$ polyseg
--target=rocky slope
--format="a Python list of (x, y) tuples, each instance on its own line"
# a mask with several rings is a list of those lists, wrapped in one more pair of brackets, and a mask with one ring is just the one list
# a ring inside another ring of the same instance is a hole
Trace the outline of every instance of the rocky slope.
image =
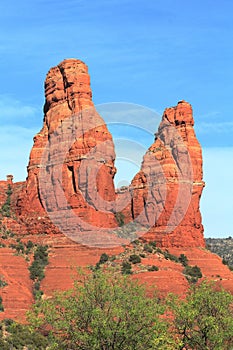
[(206, 241), (207, 248), (212, 252), (218, 255), (223, 259), (223, 263), (227, 265), (233, 270), (233, 240), (231, 236), (227, 237), (229, 238), (207, 238)]
[[(73, 279), (77, 274), (77, 267), (95, 266), (103, 253), (116, 257), (116, 268), (129, 258), (130, 252), (142, 255), (141, 264), (133, 266), (132, 277), (148, 284), (156, 285), (162, 294), (172, 291), (183, 296), (189, 286), (181, 263), (164, 252), (168, 249), (174, 256), (187, 255), (190, 265), (197, 265), (201, 268), (203, 276), (217, 280), (233, 292), (232, 272), (222, 264), (220, 258), (205, 250), (199, 203), (203, 187), (201, 148), (196, 138), (191, 104), (181, 100), (177, 106), (165, 110), (154, 142), (145, 154), (140, 171), (133, 179), (129, 187), (125, 187), (123, 191), (115, 191), (113, 179), (116, 171), (114, 164), (115, 154), (112, 137), (105, 123), (94, 107), (87, 66), (79, 60), (70, 59), (62, 62), (48, 72), (45, 83), (45, 100), (43, 126), (40, 132), (35, 136), (28, 166), (28, 176), (25, 182), (13, 183), (11, 176), (0, 182), (1, 229), (0, 248), (0, 277), (2, 281), (0, 291), (3, 301), (4, 312), (0, 312), (0, 318), (10, 317), (24, 320), (26, 310), (32, 303), (35, 294), (42, 289), (46, 298), (56, 289), (66, 289), (73, 285)], [(45, 278), (29, 278), (37, 248), (48, 246), (48, 263), (43, 271), (39, 271), (41, 277), (45, 272)], [(143, 248), (147, 243), (156, 241), (157, 248), (151, 252)], [(153, 266), (157, 266), (159, 271), (149, 269)], [(131, 244), (139, 239), (139, 245)]]

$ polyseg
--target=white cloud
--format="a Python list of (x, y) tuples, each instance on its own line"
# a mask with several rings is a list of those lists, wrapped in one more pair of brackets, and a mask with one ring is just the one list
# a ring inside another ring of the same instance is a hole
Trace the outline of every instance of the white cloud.
[(19, 124), (23, 122), (28, 121), (29, 118), (34, 118), (38, 112), (38, 110), (36, 107), (22, 104), (21, 102), (7, 95), (0, 95), (0, 125), (4, 125), (5, 124), (9, 125), (9, 123), (15, 123)]
[(224, 133), (228, 133), (233, 131), (233, 122), (229, 121), (230, 122), (226, 121), (220, 122), (213, 121), (209, 122), (199, 122), (196, 126), (197, 132), (204, 134), (209, 134), (213, 133), (217, 134)]

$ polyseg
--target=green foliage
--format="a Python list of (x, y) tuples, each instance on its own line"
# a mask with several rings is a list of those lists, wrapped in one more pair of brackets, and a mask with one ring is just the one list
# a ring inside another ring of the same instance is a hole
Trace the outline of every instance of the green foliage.
[(100, 270), (84, 279), (84, 281), (77, 283), (72, 291), (56, 294), (53, 300), (41, 300), (31, 316), (31, 322), (41, 329), (50, 329), (57, 342), (58, 349), (107, 350), (116, 350), (169, 349), (166, 346), (169, 336), (167, 322), (159, 317), (165, 311), (163, 307), (156, 296), (150, 298), (146, 296), (145, 288), (128, 278), (118, 275), (113, 275), (112, 271), (103, 273)]
[(183, 272), (186, 276), (188, 280), (194, 283), (197, 282), (198, 279), (202, 277), (202, 275), (201, 271), (199, 267), (195, 265), (196, 266), (189, 266), (187, 265), (184, 270)]
[(127, 275), (132, 274), (132, 267), (131, 263), (130, 263), (127, 261), (123, 261), (122, 265), (121, 272), (123, 275)]
[(2, 298), (0, 295), (0, 312), (3, 312), (4, 310), (4, 308), (2, 302)]
[(156, 241), (153, 241), (149, 242), (149, 245), (154, 249), (156, 249), (157, 243), (156, 245)]
[(24, 254), (25, 250), (24, 244), (20, 241), (21, 242), (17, 242), (19, 243), (15, 246), (15, 248), (17, 252), (17, 253), (21, 253)]
[(130, 254), (129, 260), (131, 263), (136, 264), (141, 262), (141, 257), (140, 256), (136, 254), (132, 254), (131, 256)]
[(7, 197), (5, 202), (2, 206), (1, 211), (0, 209), (2, 216), (6, 217), (10, 217), (11, 215), (11, 206), (10, 208), (11, 203), (11, 199), (12, 191), (11, 186), (12, 185), (8, 184), (8, 188), (6, 192)]
[(30, 278), (35, 281), (40, 281), (45, 277), (44, 273), (44, 269), (45, 267), (48, 263), (48, 246), (45, 246), (39, 245), (36, 249), (34, 253), (34, 260), (30, 267), (29, 268), (30, 274)]
[(153, 249), (149, 244), (145, 244), (144, 247), (144, 251), (149, 253), (153, 253)]
[(213, 285), (205, 282), (204, 282), (199, 286), (194, 285), (191, 289), (186, 300), (182, 300), (175, 298), (170, 299), (170, 304), (172, 311), (174, 314), (174, 321), (171, 328), (174, 332), (175, 337), (179, 338), (180, 344), (179, 349), (214, 350), (233, 349), (233, 320), (232, 311), (233, 296), (228, 292), (221, 290), (215, 290)]
[(179, 258), (172, 254), (167, 251), (164, 251), (163, 254), (165, 258), (165, 259), (170, 260), (175, 262), (179, 262)]
[(124, 222), (125, 218), (123, 213), (121, 212), (116, 212), (115, 215), (116, 220), (118, 224), (118, 226), (122, 227), (123, 225), (124, 227)]
[(135, 240), (131, 243), (137, 246), (141, 243), (140, 242), (137, 238), (137, 240)]
[(178, 259), (183, 266), (187, 266), (188, 264), (188, 257), (187, 259), (186, 255), (182, 254), (181, 253)]
[(30, 350), (38, 350), (53, 349), (50, 347), (48, 347), (49, 343), (49, 339), (44, 336), (40, 333), (33, 330), (28, 326), (22, 325), (13, 321), (9, 322), (6, 320), (0, 323), (1, 330), (6, 330), (7, 337), (6, 335), (4, 338), (1, 331), (0, 344), (0, 350), (23, 350), (25, 349)]
[(222, 262), (224, 265), (228, 265), (228, 261), (224, 258), (223, 257)]
[(154, 271), (158, 271), (159, 269), (157, 266), (153, 265), (148, 267), (148, 271), (152, 271), (150, 272)]
[(99, 264), (103, 264), (109, 260), (109, 258), (108, 254), (104, 253), (100, 256), (99, 263)]
[(0, 288), (3, 288), (8, 285), (6, 281), (4, 279), (0, 278)]

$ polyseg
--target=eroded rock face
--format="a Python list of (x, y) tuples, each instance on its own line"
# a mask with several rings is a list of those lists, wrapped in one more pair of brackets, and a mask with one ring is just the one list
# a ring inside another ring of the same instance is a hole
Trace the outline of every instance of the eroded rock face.
[[(34, 137), (34, 144), (30, 156), (28, 168), (28, 176), (24, 190), (18, 200), (17, 211), (20, 216), (36, 215), (39, 217), (46, 216), (46, 212), (53, 213), (52, 221), (56, 223), (62, 218), (58, 225), (62, 225), (69, 209), (73, 209), (75, 216), (81, 218), (80, 222), (74, 222), (73, 217), (69, 218), (69, 222), (66, 227), (74, 225), (76, 230), (84, 230), (90, 227), (111, 227), (117, 225), (114, 215), (114, 209), (115, 191), (113, 181), (115, 170), (114, 164), (115, 154), (111, 135), (102, 119), (98, 114), (93, 106), (91, 89), (87, 66), (80, 60), (69, 59), (62, 62), (48, 72), (45, 83), (45, 90), (44, 121), (42, 130)], [(98, 202), (103, 202), (104, 207), (102, 211), (96, 210), (102, 205)]]
[[(30, 233), (45, 229), (50, 233), (60, 230), (75, 241), (77, 233), (85, 232), (89, 240), (83, 242), (92, 244), (92, 240), (114, 241), (115, 237), (106, 235), (106, 230), (117, 227), (116, 213), (122, 215), (125, 224), (132, 222), (136, 225), (136, 236), (141, 236), (145, 239), (156, 240), (162, 247), (179, 246), (204, 246), (203, 231), (199, 203), (204, 184), (202, 180), (202, 158), (201, 149), (194, 132), (194, 123), (191, 104), (181, 100), (177, 106), (165, 110), (154, 142), (144, 156), (140, 172), (133, 179), (131, 185), (122, 192), (116, 194), (113, 181), (116, 170), (114, 166), (115, 154), (112, 137), (105, 123), (94, 108), (87, 66), (79, 60), (70, 59), (62, 62), (48, 72), (45, 83), (44, 121), (42, 130), (35, 136), (28, 167), (28, 177), (23, 190), (18, 197), (16, 211), (28, 226)], [(126, 242), (117, 237), (117, 245)]]
[[(35, 137), (28, 166), (28, 176), (26, 182), (13, 183), (11, 178), (0, 182), (0, 206), (4, 204), (7, 198), (6, 192), (10, 183), (13, 190), (11, 197), (11, 209), (17, 215), (1, 218), (1, 229), (13, 231), (16, 237), (0, 238), (0, 274), (7, 284), (1, 291), (5, 311), (1, 313), (0, 318), (11, 317), (15, 319), (25, 320), (25, 312), (33, 301), (33, 283), (29, 276), (29, 267), (33, 258), (33, 252), (28, 260), (21, 256), (15, 256), (15, 249), (11, 248), (11, 243), (17, 244), (19, 237), (25, 246), (29, 240), (34, 243), (49, 246), (49, 264), (45, 270), (45, 277), (41, 285), (46, 297), (51, 296), (55, 289), (64, 290), (73, 286), (74, 269), (78, 266), (84, 267), (97, 264), (102, 253), (117, 255), (125, 250), (119, 245), (126, 242), (118, 237), (106, 235), (106, 228), (116, 228), (120, 221), (126, 224), (122, 229), (123, 233), (135, 229), (135, 235), (147, 240), (156, 241), (158, 245), (177, 255), (186, 253), (191, 265), (200, 265), (204, 277), (218, 279), (229, 290), (233, 293), (232, 274), (217, 256), (199, 248), (205, 246), (199, 204), (204, 184), (202, 180), (202, 159), (201, 148), (194, 134), (192, 108), (189, 103), (182, 101), (176, 106), (165, 110), (154, 142), (145, 154), (140, 171), (134, 177), (129, 187), (115, 193), (113, 180), (116, 170), (114, 166), (115, 155), (112, 137), (103, 121), (94, 108), (87, 66), (79, 60), (70, 59), (64, 61), (49, 71), (45, 83), (45, 99), (43, 127)], [(132, 276), (149, 285), (155, 285), (162, 295), (172, 291), (180, 295), (186, 294), (188, 283), (183, 274), (183, 267), (179, 264), (169, 261), (157, 254), (152, 254), (142, 259), (145, 266), (159, 266), (159, 271), (149, 272), (142, 271)], [(75, 243), (76, 232), (95, 240), (94, 248)], [(128, 251), (133, 246), (127, 246)]]
[(201, 195), (204, 185), (202, 178), (202, 152), (193, 128), (194, 123), (191, 104), (181, 100), (176, 107), (166, 109), (164, 113), (154, 142), (144, 156), (140, 172), (134, 178), (129, 189), (132, 197), (131, 206), (126, 208), (123, 212), (127, 221), (134, 220), (149, 228), (143, 239), (154, 240), (162, 247), (179, 246), (200, 246), (204, 247), (203, 230), (199, 205)]

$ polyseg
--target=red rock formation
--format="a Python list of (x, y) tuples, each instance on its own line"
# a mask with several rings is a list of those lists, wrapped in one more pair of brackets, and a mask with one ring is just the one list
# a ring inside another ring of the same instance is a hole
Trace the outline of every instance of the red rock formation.
[(32, 282), (29, 277), (28, 265), (22, 256), (15, 256), (14, 251), (8, 248), (1, 248), (0, 253), (1, 253), (0, 268), (0, 277), (8, 284), (3, 288), (1, 288), (1, 296), (3, 300), (4, 312), (0, 312), (0, 319), (11, 318), (17, 320), (25, 320), (25, 314), (29, 307), (33, 303), (32, 288)]
[[(117, 226), (114, 213), (120, 211), (125, 215), (125, 223), (135, 221), (143, 226), (139, 235), (146, 232), (143, 238), (157, 240), (161, 246), (204, 246), (203, 233), (199, 208), (199, 201), (204, 184), (202, 180), (202, 162), (201, 149), (194, 132), (191, 105), (184, 101), (179, 102), (177, 106), (165, 110), (155, 141), (144, 156), (141, 170), (134, 178), (129, 189), (116, 196), (113, 180), (116, 171), (114, 165), (115, 154), (111, 135), (102, 119), (95, 110), (91, 97), (90, 80), (86, 65), (80, 61), (72, 59), (64, 61), (50, 70), (46, 77), (45, 86), (44, 124), (42, 129), (35, 137), (28, 167), (28, 177), (24, 189), (18, 199), (17, 212), (27, 224), (31, 232), (37, 233), (40, 225), (43, 231), (44, 221), (49, 228), (48, 216), (60, 231), (78, 242), (93, 245), (106, 244), (112, 240), (113, 244), (126, 243), (113, 233), (111, 237), (104, 231)], [(58, 230), (50, 224), (50, 233)], [(40, 222), (33, 225), (38, 218)]]
[(166, 109), (164, 114), (153, 144), (148, 150), (144, 157), (140, 172), (133, 178), (130, 189), (132, 200), (130, 205), (122, 211), (127, 221), (134, 220), (149, 228), (142, 238), (157, 241), (160, 246), (165, 247), (175, 246), (179, 247), (189, 246), (204, 247), (203, 227), (201, 223), (201, 216), (199, 206), (200, 199), (204, 183), (202, 180), (202, 154), (200, 145), (197, 140), (193, 127), (194, 123), (191, 104), (181, 100), (176, 107)]
[(117, 225), (114, 215), (114, 209), (115, 191), (113, 181), (115, 170), (114, 164), (115, 154), (111, 136), (104, 122), (93, 106), (91, 89), (87, 66), (79, 60), (70, 59), (62, 62), (48, 72), (45, 83), (45, 90), (44, 121), (42, 130), (35, 136), (28, 167), (28, 175), (24, 190), (18, 198), (17, 213), (27, 221), (26, 217), (45, 218), (47, 213), (60, 230), (68, 235), (76, 236), (68, 230), (73, 226), (77, 231), (97, 229), (103, 227), (113, 227)]
[[(13, 189), (11, 198), (12, 208), (17, 217), (1, 219), (4, 227), (15, 232), (17, 236), (10, 239), (1, 238), (0, 243), (8, 246), (0, 248), (0, 273), (9, 284), (1, 290), (5, 311), (0, 317), (24, 318), (26, 309), (32, 302), (32, 282), (29, 278), (28, 268), (30, 263), (19, 256), (14, 255), (15, 251), (9, 248), (10, 243), (20, 237), (25, 244), (29, 239), (35, 243), (49, 244), (49, 263), (45, 271), (45, 279), (40, 283), (46, 298), (56, 289), (68, 289), (72, 284), (72, 277), (77, 266), (85, 266), (96, 263), (102, 253), (117, 254), (124, 249), (119, 246), (109, 249), (90, 248), (74, 242), (79, 234), (85, 236), (84, 243), (108, 247), (126, 242), (113, 234), (108, 235), (105, 228), (115, 228), (117, 224), (114, 212), (124, 213), (124, 221), (130, 225), (122, 228), (124, 232), (135, 230), (135, 234), (147, 240), (156, 240), (159, 245), (166, 248), (178, 256), (182, 253), (186, 254), (191, 264), (196, 264), (201, 267), (204, 277), (220, 279), (217, 275), (222, 277), (221, 283), (233, 293), (232, 274), (221, 262), (219, 258), (199, 247), (204, 247), (203, 231), (199, 206), (200, 198), (204, 184), (202, 180), (202, 161), (201, 148), (196, 138), (193, 127), (192, 107), (186, 102), (182, 101), (175, 107), (166, 109), (154, 142), (145, 155), (140, 172), (134, 178), (129, 188), (115, 194), (113, 180), (115, 172), (114, 162), (115, 156), (112, 138), (105, 124), (94, 108), (91, 97), (90, 80), (86, 65), (82, 62), (74, 59), (64, 61), (49, 71), (45, 83), (45, 92), (44, 121), (42, 129), (35, 137), (28, 167), (28, 176), (26, 182), (13, 184), (10, 179), (0, 182), (0, 205), (4, 204), (9, 181)], [(134, 276), (149, 284), (156, 284), (162, 295), (173, 291), (182, 296), (187, 290), (188, 284), (183, 274), (181, 265), (162, 258), (155, 254), (143, 259), (143, 265), (159, 265), (159, 271), (151, 272), (140, 272)], [(72, 239), (67, 238), (63, 233)]]

